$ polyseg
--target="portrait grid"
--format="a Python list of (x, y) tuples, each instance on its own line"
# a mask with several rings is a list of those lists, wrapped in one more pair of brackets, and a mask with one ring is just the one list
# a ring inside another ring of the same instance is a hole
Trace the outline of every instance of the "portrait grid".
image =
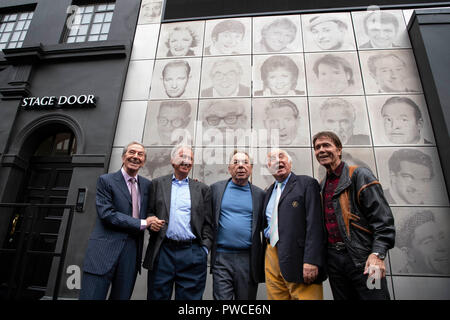
[[(408, 250), (403, 235), (409, 230), (403, 222), (421, 212), (438, 222), (421, 226), (419, 236), (426, 236), (426, 227), (438, 233), (438, 224), (448, 226), (450, 214), (449, 202), (429, 114), (402, 10), (384, 10), (377, 16), (367, 11), (314, 14), (300, 14), (202, 20), (162, 24), (148, 92), (148, 106), (142, 140), (148, 153), (147, 163), (141, 172), (145, 177), (152, 178), (171, 173), (170, 152), (178, 140), (166, 138), (169, 131), (186, 130), (185, 142), (194, 145), (194, 165), (189, 176), (209, 185), (229, 178), (228, 167), (229, 157), (235, 149), (244, 149), (250, 152), (254, 161), (251, 183), (266, 190), (274, 181), (267, 168), (267, 152), (274, 147), (271, 132), (278, 134), (279, 147), (285, 149), (293, 158), (293, 173), (311, 175), (320, 182), (327, 173), (317, 162), (312, 145), (312, 136), (323, 129), (338, 133), (344, 144), (342, 159), (348, 164), (369, 168), (379, 180), (394, 214), (398, 237), (396, 247), (390, 251), (387, 261), (389, 272), (399, 282), (404, 276), (448, 277), (448, 239), (445, 247), (437, 245), (436, 257), (425, 256), (429, 267), (417, 266), (411, 262), (421, 252)], [(182, 61), (189, 64), (189, 74), (184, 73), (180, 62), (177, 71), (164, 79), (163, 71), (168, 63)], [(170, 119), (160, 113), (161, 103), (174, 101), (186, 107), (173, 107)], [(418, 158), (416, 162), (399, 161), (396, 157)], [(116, 151), (114, 164), (120, 162), (120, 152)], [(154, 23), (145, 21), (140, 16), (139, 24)], [(227, 130), (232, 132), (227, 142)], [(448, 238), (449, 230), (445, 230), (444, 235)], [(429, 163), (427, 169), (422, 163)], [(388, 167), (397, 161), (393, 168)], [(422, 246), (415, 244), (417, 250)]]

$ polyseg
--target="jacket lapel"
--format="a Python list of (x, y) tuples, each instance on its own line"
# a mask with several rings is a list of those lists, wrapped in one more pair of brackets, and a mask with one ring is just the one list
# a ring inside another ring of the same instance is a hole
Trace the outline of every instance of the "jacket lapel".
[(146, 214), (143, 209), (145, 208), (144, 204), (147, 199), (144, 199), (144, 187), (142, 182), (141, 184), (141, 178), (142, 177), (138, 176), (138, 185), (140, 196), (140, 218), (143, 219), (146, 217)]
[(294, 173), (292, 172), (291, 176), (290, 176), (288, 181), (284, 189), (283, 190), (278, 203), (279, 205), (287, 195), (290, 191), (291, 192), (294, 187), (296, 183), (296, 177)]
[(118, 188), (123, 194), (130, 204), (131, 206), (132, 202), (131, 195), (128, 189), (128, 187), (126, 183), (122, 173), (120, 169), (119, 171), (116, 172), (114, 178), (116, 180), (118, 187)]
[(219, 223), (220, 211), (221, 206), (223, 198), (224, 193), (226, 189), (226, 187), (231, 178), (226, 181), (221, 182), (221, 184), (219, 190), (218, 190), (220, 198), (220, 201), (219, 201), (214, 209), (215, 219), (215, 220), (217, 227)]
[(171, 174), (164, 177), (162, 183), (162, 190), (166, 209), (164, 217), (160, 217), (162, 218), (167, 221), (168, 221), (170, 214), (171, 195), (172, 185), (172, 176)]
[[(253, 184), (250, 183), (251, 194), (252, 198), (252, 211), (253, 209), (252, 216), (253, 216), (252, 221), (252, 228), (251, 235), (252, 233), (252, 238), (253, 240), (253, 236), (256, 230), (256, 226), (258, 225), (258, 213), (260, 209), (259, 206), (260, 202), (258, 201), (257, 201), (255, 193)], [(264, 215), (265, 217), (265, 212)]]
[(196, 214), (199, 212), (197, 210), (200, 198), (200, 191), (198, 190), (199, 186), (198, 184), (194, 182), (190, 177), (189, 179), (189, 187), (191, 202), (191, 216), (190, 220), (191, 224), (191, 228), (194, 234), (198, 234), (193, 230), (196, 228), (195, 220), (196, 222), (197, 220)]

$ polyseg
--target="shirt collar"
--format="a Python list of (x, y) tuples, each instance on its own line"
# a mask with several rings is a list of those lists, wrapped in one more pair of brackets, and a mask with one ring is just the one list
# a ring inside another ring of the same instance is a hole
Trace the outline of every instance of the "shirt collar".
[[(285, 185), (286, 185), (292, 173), (293, 172), (289, 173), (288, 177), (283, 181), (281, 183), (283, 188)], [(276, 185), (278, 182), (279, 181), (276, 181)]]
[(339, 177), (341, 176), (344, 165), (345, 164), (342, 160), (338, 167), (333, 171), (335, 172), (327, 173), (327, 177)]
[(137, 183), (138, 181), (138, 175), (137, 175), (133, 177), (128, 174), (122, 166), (121, 171), (123, 176), (126, 182), (128, 183), (130, 178), (135, 178)]
[(189, 178), (187, 176), (185, 179), (181, 180), (176, 179), (175, 175), (173, 173), (172, 177), (172, 181), (183, 182), (189, 182)]

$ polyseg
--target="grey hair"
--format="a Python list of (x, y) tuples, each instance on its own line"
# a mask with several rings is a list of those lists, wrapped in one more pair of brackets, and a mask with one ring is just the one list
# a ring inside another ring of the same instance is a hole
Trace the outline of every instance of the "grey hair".
[(283, 150), (284, 149), (275, 148), (271, 148), (269, 152), (268, 153), (268, 158), (270, 158), (270, 154), (275, 153), (273, 152), (279, 153), (283, 153), (287, 155), (288, 161), (288, 162), (292, 164), (292, 158), (287, 151)]
[(180, 149), (184, 148), (188, 148), (192, 153), (193, 155), (193, 150), (191, 146), (186, 144), (178, 144), (176, 145), (175, 145), (171, 152), (171, 160), (174, 159)]

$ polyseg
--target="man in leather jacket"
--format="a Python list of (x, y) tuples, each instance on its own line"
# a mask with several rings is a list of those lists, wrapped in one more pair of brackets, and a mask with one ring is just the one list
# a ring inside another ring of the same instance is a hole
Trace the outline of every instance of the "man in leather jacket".
[(342, 152), (342, 145), (338, 136), (331, 132), (325, 131), (316, 134), (313, 138), (314, 151), (317, 161), (326, 168), (327, 172), (326, 178), (321, 182), (324, 220), (328, 238), (328, 246), (327, 265), (331, 288), (335, 300), (348, 300), (352, 299), (369, 300), (386, 300), (391, 299), (387, 288), (385, 258), (388, 250), (394, 246), (395, 236), (394, 219), (389, 206), (383, 194), (382, 187), (373, 174), (368, 168), (360, 167), (350, 167), (341, 160)]

